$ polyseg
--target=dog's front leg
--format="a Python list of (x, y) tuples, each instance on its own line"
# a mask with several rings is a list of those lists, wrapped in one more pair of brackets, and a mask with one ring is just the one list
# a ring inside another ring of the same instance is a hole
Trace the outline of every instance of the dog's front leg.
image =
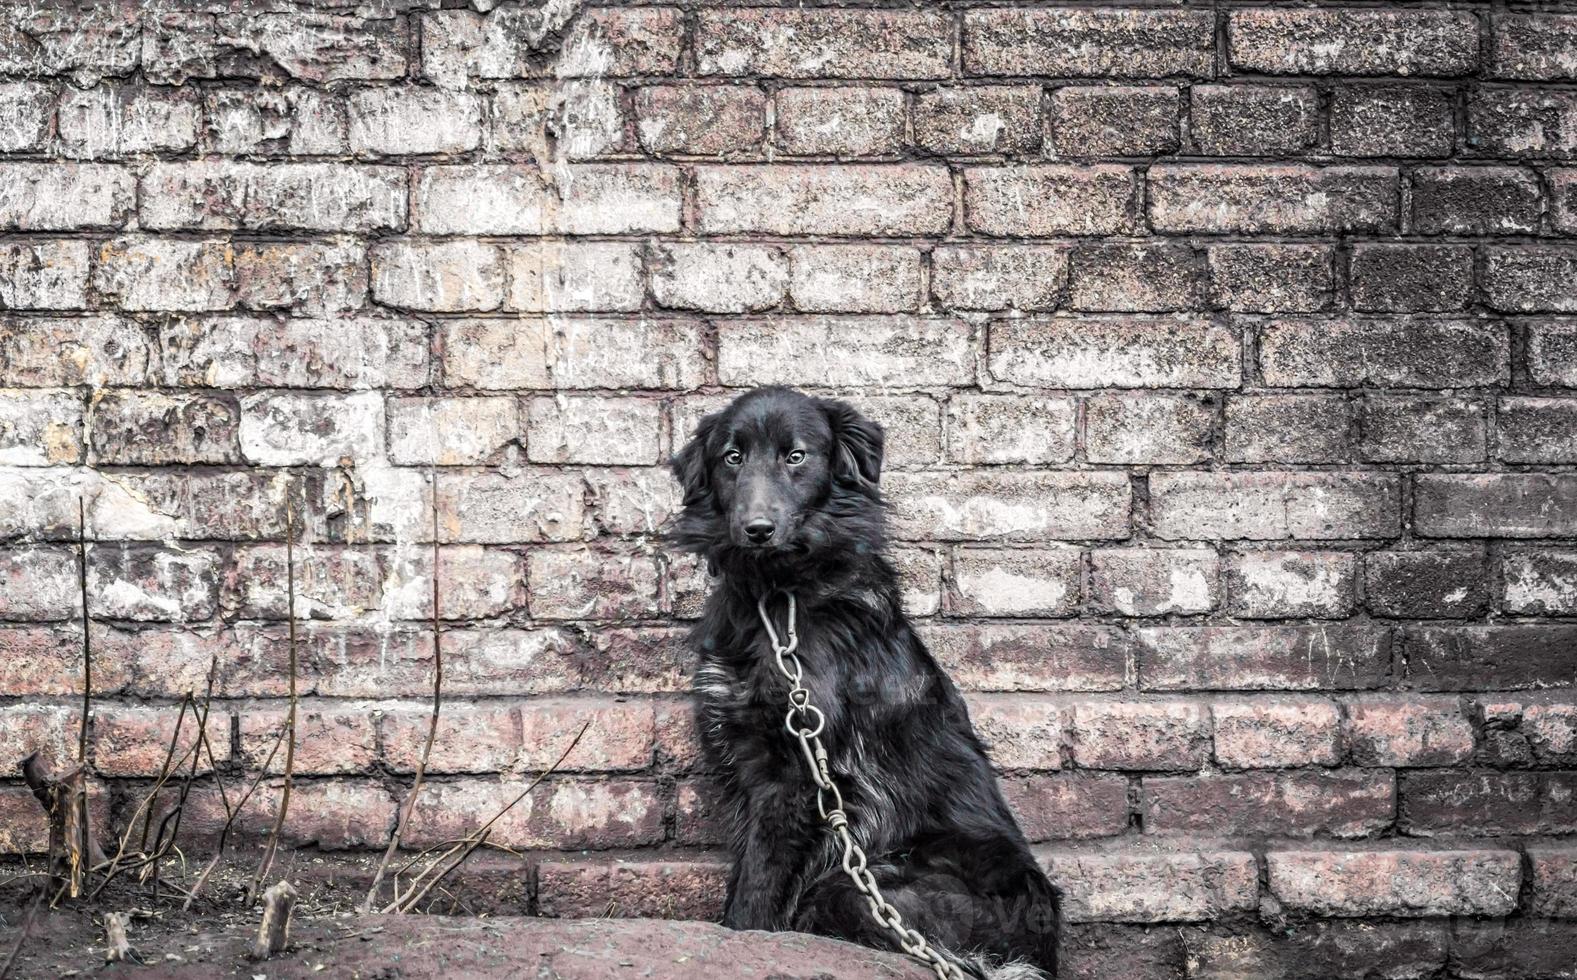
[(795, 862), (765, 846), (748, 846), (735, 863), (724, 910), (723, 925), (735, 929), (756, 929), (778, 931), (787, 929), (800, 887), (801, 870)]
[(809, 828), (794, 825), (800, 821), (785, 821), (780, 815), (773, 826), (766, 826), (760, 821), (752, 819), (741, 836), (741, 844), (735, 857), (724, 908), (723, 924), (731, 929), (788, 930), (800, 894), (804, 886)]

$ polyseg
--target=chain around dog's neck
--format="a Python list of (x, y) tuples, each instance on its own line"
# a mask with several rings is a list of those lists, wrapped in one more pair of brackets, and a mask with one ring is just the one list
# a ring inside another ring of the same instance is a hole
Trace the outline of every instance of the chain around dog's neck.
[(858, 891), (867, 899), (871, 919), (894, 935), (901, 949), (929, 966), (940, 980), (963, 980), (963, 975), (956, 965), (930, 946), (921, 934), (905, 925), (898, 910), (887, 902), (867, 864), (866, 854), (854, 841), (848, 829), (848, 816), (841, 793), (829, 770), (828, 755), (820, 737), (826, 723), (824, 714), (811, 702), (809, 690), (803, 686), (803, 667), (796, 653), (798, 645), (796, 596), (787, 591), (787, 643), (781, 640), (770, 615), (768, 601), (772, 593), (763, 594), (757, 601), (757, 611), (771, 643), (779, 670), (790, 683), (785, 727), (798, 741), (817, 791), (817, 807), (823, 822), (834, 834), (842, 850), (842, 867)]

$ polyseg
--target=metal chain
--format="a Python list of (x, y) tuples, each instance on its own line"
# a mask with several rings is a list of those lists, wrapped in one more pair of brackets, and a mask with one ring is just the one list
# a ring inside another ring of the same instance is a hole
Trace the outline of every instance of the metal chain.
[(906, 926), (899, 911), (886, 900), (867, 864), (867, 856), (851, 836), (844, 800), (829, 770), (828, 755), (819, 736), (825, 728), (825, 715), (810, 701), (810, 692), (803, 685), (803, 667), (795, 652), (798, 645), (795, 596), (791, 591), (787, 595), (787, 643), (782, 643), (769, 615), (765, 595), (758, 600), (758, 612), (774, 650), (777, 666), (790, 684), (785, 728), (797, 739), (817, 790), (817, 808), (824, 824), (835, 834), (842, 851), (842, 869), (867, 901), (872, 919), (895, 936), (899, 945), (905, 952), (928, 965), (941, 980), (965, 980), (960, 968), (931, 947), (919, 932)]

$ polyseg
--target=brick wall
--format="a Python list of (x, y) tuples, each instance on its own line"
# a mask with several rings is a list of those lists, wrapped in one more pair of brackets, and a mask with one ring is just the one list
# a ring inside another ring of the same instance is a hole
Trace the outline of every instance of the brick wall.
[[(76, 499), (86, 498), (97, 688), (92, 739), (102, 814), (124, 817), (158, 768), (179, 698), (219, 663), (210, 737), (231, 776), (263, 764), (285, 693), (283, 501), (299, 510), (304, 716), (289, 840), (337, 858), (383, 845), (421, 748), (430, 682), (428, 468), (436, 463), (448, 696), (430, 783), (404, 839), (417, 847), (469, 830), (590, 720), (586, 743), (492, 839), (530, 852), (513, 877), (541, 913), (714, 914), (719, 836), (688, 724), (683, 620), (695, 614), (705, 581), (655, 541), (676, 496), (662, 464), (700, 415), (750, 385), (781, 382), (851, 396), (890, 428), (886, 482), (911, 611), (969, 697), (1023, 823), (1067, 893), (1072, 973), (1091, 976), (1573, 976), (1577, 881), (1577, 317), (1577, 76), (1577, 14), (1478, 2), (1332, 6), (949, 4), (782, 8), (702, 3), (427, 10), (403, 0), (301, 11), (285, 0), (234, 4), (10, 8), (0, 16), (0, 743), (0, 851), (38, 852), (43, 828), (13, 764), (25, 748), (69, 760), (77, 722)], [(188, 827), (211, 832), (220, 807), (204, 783)], [(242, 822), (253, 833), (271, 820), (266, 798)]]

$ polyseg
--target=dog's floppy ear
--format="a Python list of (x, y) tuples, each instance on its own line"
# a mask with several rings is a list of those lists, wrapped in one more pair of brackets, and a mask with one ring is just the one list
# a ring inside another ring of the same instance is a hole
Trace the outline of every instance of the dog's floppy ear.
[(683, 490), (683, 505), (688, 506), (703, 502), (712, 492), (706, 449), (709, 438), (719, 421), (722, 413), (715, 413), (701, 418), (691, 439), (670, 461), (671, 471)]
[(821, 405), (831, 426), (833, 438), (832, 459), (832, 472), (836, 479), (864, 488), (874, 488), (879, 481), (883, 457), (884, 435), (882, 427), (862, 414), (847, 402), (823, 399)]

